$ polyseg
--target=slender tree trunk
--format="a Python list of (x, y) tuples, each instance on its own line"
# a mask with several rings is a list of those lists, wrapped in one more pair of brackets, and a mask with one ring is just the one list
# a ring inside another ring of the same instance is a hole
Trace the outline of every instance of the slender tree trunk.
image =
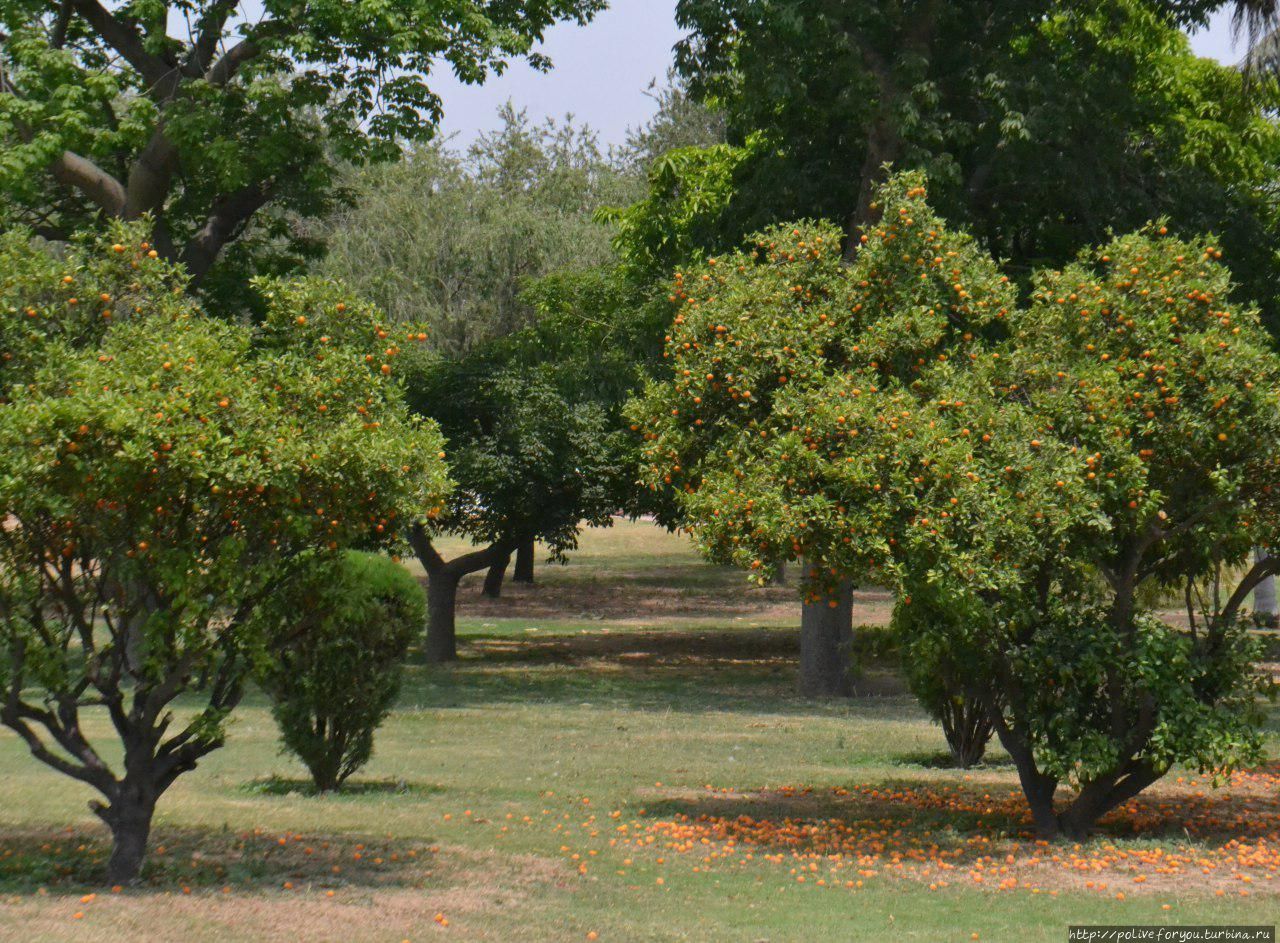
[[(1260, 623), (1273, 627), (1277, 625), (1277, 602), (1275, 576), (1269, 574), (1254, 588), (1254, 612)], [(1266, 550), (1260, 548), (1255, 551), (1255, 559), (1260, 563), (1265, 561), (1269, 556)]]
[(807, 697), (848, 697), (852, 692), (852, 582), (844, 581), (832, 595), (805, 604), (802, 613), (800, 666), (800, 693)]
[(952, 695), (944, 705), (940, 713), (939, 719), (954, 762), (960, 769), (968, 769), (980, 763), (993, 732), (990, 719), (984, 706), (976, 699), (961, 692)]
[(781, 586), (787, 584), (787, 576), (786, 565), (785, 561), (778, 564), (775, 574), (769, 581), (769, 585), (777, 585)]
[(112, 831), (113, 845), (107, 866), (107, 882), (113, 885), (125, 885), (135, 882), (140, 875), (146, 852), (157, 798), (150, 789), (131, 784), (127, 780), (120, 785), (120, 793), (110, 806), (99, 813)]
[(457, 660), (456, 628), (456, 600), (460, 574), (447, 567), (428, 570), (428, 620), (425, 645), (425, 658), (430, 663), (442, 663)]
[(523, 583), (534, 583), (535, 551), (535, 540), (531, 538), (521, 542), (516, 551), (515, 566), (513, 574), (513, 581)]
[(506, 572), (511, 560), (511, 555), (507, 554), (490, 566), (483, 583), (482, 592), (484, 596), (492, 598), (500, 598), (502, 585), (505, 578)]

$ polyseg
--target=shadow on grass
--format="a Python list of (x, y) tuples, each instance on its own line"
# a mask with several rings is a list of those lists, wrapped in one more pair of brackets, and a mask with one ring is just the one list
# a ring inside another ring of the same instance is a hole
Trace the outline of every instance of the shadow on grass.
[(311, 779), (270, 776), (251, 780), (241, 785), (240, 790), (254, 795), (269, 796), (299, 796), (329, 800), (357, 799), (369, 796), (426, 796), (445, 792), (444, 788), (438, 785), (409, 782), (403, 779), (365, 780), (349, 780), (336, 791), (320, 792)]
[[(931, 769), (944, 769), (959, 770), (957, 763), (949, 752), (937, 751), (929, 752), (923, 751), (896, 755), (893, 760), (893, 765)], [(1005, 754), (988, 755), (969, 769), (973, 772), (979, 772), (993, 770), (1007, 770), (1013, 767), (1013, 760)]]
[(873, 659), (865, 660), (863, 677), (871, 683), (859, 686), (859, 697), (818, 701), (797, 695), (798, 634), (794, 630), (764, 628), (715, 631), (596, 633), (535, 638), (502, 636), (472, 637), (462, 649), (462, 661), (448, 666), (424, 665), (419, 652), (412, 661), (400, 705), (434, 709), (517, 703), (606, 706), (629, 710), (758, 712), (765, 711), (790, 714), (884, 714), (886, 710), (918, 720), (919, 712), (899, 681), (884, 683), (897, 675)]
[[(422, 843), (369, 836), (249, 832), (240, 834), (229, 829), (161, 828), (154, 829), (141, 880), (123, 892), (165, 890), (180, 892), (347, 888), (422, 888), (431, 884), (439, 848)], [(85, 889), (105, 891), (106, 863), (111, 847), (110, 834), (105, 828), (87, 827), (57, 831), (7, 829), (0, 832), (0, 893), (29, 893), (42, 888), (44, 893), (81, 894)]]

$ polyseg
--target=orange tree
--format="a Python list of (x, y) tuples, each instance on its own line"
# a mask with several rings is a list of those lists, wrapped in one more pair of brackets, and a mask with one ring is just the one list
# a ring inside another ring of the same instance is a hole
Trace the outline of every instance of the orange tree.
[[(909, 637), (928, 649), (965, 652), (966, 664), (986, 685), (989, 717), (1016, 766), (1039, 833), (1085, 836), (1101, 816), (1158, 780), (1176, 763), (1217, 772), (1258, 756), (1255, 701), (1261, 682), (1252, 667), (1252, 647), (1241, 615), (1253, 587), (1276, 570), (1275, 560), (1251, 561), (1250, 547), (1275, 545), (1280, 481), (1280, 365), (1255, 314), (1224, 302), (1233, 286), (1213, 244), (1181, 242), (1155, 227), (1088, 252), (1072, 265), (1040, 276), (1029, 304), (1009, 316), (1010, 339), (981, 359), (951, 400), (915, 414), (898, 452), (921, 479), (910, 493), (908, 525), (899, 534), (900, 609), (946, 610), (956, 616), (945, 631), (927, 618), (910, 617)], [(1142, 600), (1173, 592), (1184, 601), (1187, 629), (1174, 627), (1144, 608)], [(1074, 787), (1067, 800), (1055, 801), (1061, 784)]]
[[(880, 574), (891, 555), (890, 537), (896, 511), (883, 489), (874, 455), (864, 455), (865, 431), (856, 414), (894, 392), (914, 401), (935, 395), (934, 365), (970, 358), (981, 339), (1014, 305), (1014, 292), (993, 262), (969, 237), (948, 231), (923, 202), (922, 177), (904, 174), (880, 195), (885, 222), (867, 233), (865, 249), (847, 266), (841, 262), (842, 232), (825, 223), (777, 227), (757, 237), (753, 248), (676, 275), (672, 298), (680, 306), (665, 346), (672, 379), (652, 382), (630, 408), (634, 428), (644, 434), (644, 475), (650, 488), (674, 487), (682, 514), (711, 558), (748, 567), (764, 581), (784, 562), (803, 558), (808, 569), (801, 637), (801, 690), (814, 695), (848, 693), (850, 664), (849, 581)], [(819, 425), (814, 410), (831, 411), (831, 430)]]
[[(125, 883), (140, 874), (156, 801), (173, 782), (224, 741), (225, 725), (255, 658), (266, 657), (256, 625), (259, 606), (303, 571), (352, 544), (374, 547), (396, 540), (402, 522), (426, 517), (441, 506), (446, 488), (439, 431), (408, 416), (368, 309), (347, 307), (321, 284), (288, 291), (264, 285), (272, 304), (262, 332), (206, 317), (188, 299), (181, 272), (151, 255), (136, 229), (117, 228), (107, 245), (83, 246), (59, 258), (13, 234), (0, 243), (0, 315), (6, 347), (25, 367), (6, 374), (0, 428), (0, 717), (46, 765), (95, 789), (102, 797), (90, 805), (113, 832), (107, 881)], [(89, 735), (101, 716), (120, 746), (106, 750)], [(72, 343), (88, 310), (92, 324), (109, 323), (85, 344)]]
[[(650, 388), (632, 413), (646, 436), (649, 481), (672, 481), (704, 547), (713, 557), (764, 571), (802, 553), (815, 568), (806, 591), (819, 594), (846, 574), (873, 574), (899, 589), (897, 623), (912, 650), (950, 663), (1016, 763), (1038, 830), (1046, 836), (1085, 834), (1101, 815), (1151, 784), (1177, 762), (1216, 771), (1256, 756), (1255, 677), (1240, 614), (1249, 592), (1276, 564), (1254, 564), (1224, 591), (1227, 574), (1246, 564), (1249, 546), (1274, 543), (1280, 452), (1280, 367), (1254, 314), (1225, 304), (1231, 283), (1212, 246), (1185, 244), (1156, 231), (1125, 237), (1040, 280), (1030, 304), (1015, 305), (990, 259), (932, 217), (918, 179), (906, 176), (881, 192), (885, 221), (867, 233), (854, 265), (845, 271), (826, 261), (840, 234), (812, 225), (771, 232), (757, 252), (720, 261), (680, 279), (685, 300), (668, 344), (675, 379)], [(1174, 629), (1143, 609), (1140, 600), (1172, 586), (1187, 600), (1189, 630)], [(1061, 782), (1077, 790), (1065, 805), (1054, 802)]]

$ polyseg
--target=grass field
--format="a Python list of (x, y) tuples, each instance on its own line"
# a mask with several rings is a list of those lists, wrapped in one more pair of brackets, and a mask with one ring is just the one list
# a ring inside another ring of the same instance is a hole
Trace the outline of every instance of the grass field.
[[(117, 893), (95, 886), (107, 837), (86, 807), (89, 791), (35, 763), (12, 734), (0, 733), (0, 940), (294, 941), (509, 940), (693, 941), (924, 940), (1062, 941), (1072, 923), (1272, 923), (1280, 909), (1280, 766), (1271, 764), (1215, 791), (1192, 776), (1175, 777), (1108, 821), (1107, 833), (1085, 846), (1040, 846), (1029, 839), (1010, 769), (996, 750), (982, 768), (965, 774), (938, 763), (941, 738), (901, 688), (891, 664), (870, 660), (854, 700), (818, 704), (794, 696), (797, 612), (790, 587), (748, 588), (740, 575), (700, 564), (683, 542), (642, 523), (589, 534), (569, 567), (541, 567), (534, 587), (510, 587), (500, 601), (478, 599), (478, 578), (462, 589), (463, 661), (446, 669), (413, 665), (401, 702), (379, 735), (375, 758), (345, 796), (310, 797), (296, 763), (278, 753), (272, 718), (256, 693), (238, 713), (229, 743), (163, 797), (144, 885)], [(860, 594), (857, 621), (882, 623), (889, 609), (883, 593)], [(1272, 713), (1271, 754), (1280, 743)]]

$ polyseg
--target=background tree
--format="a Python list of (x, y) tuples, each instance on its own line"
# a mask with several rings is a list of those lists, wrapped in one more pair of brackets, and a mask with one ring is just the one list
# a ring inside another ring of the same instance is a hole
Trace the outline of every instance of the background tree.
[[(107, 882), (126, 883), (141, 871), (155, 803), (174, 781), (224, 741), (226, 719), (238, 703), (260, 638), (253, 621), (259, 606), (298, 574), (345, 545), (388, 543), (400, 533), (399, 523), (437, 512), (446, 487), (438, 430), (410, 418), (380, 356), (365, 362), (377, 327), (363, 307), (344, 315), (330, 293), (318, 309), (282, 304), (298, 295), (264, 289), (275, 299), (263, 334), (207, 318), (185, 296), (182, 274), (139, 245), (140, 229), (116, 227), (107, 242), (56, 257), (16, 233), (0, 240), (0, 312), (8, 339), (37, 324), (26, 340), (37, 367), (7, 389), (0, 419), (0, 551), (0, 720), (24, 741), (38, 760), (102, 794), (90, 807), (113, 831)], [(79, 324), (89, 308), (96, 324), (109, 312), (111, 325), (96, 342), (77, 348), (55, 324)], [(118, 764), (89, 734), (102, 713), (124, 756)], [(34, 269), (46, 272), (41, 290), (31, 291)], [(193, 711), (174, 712), (178, 697), (188, 697)], [(122, 291), (86, 295), (114, 281)], [(19, 296), (6, 277), (22, 272)]]
[(350, 551), (331, 560), (313, 560), (304, 579), (296, 580), (285, 593), (278, 594), (268, 607), (265, 653), (259, 677), (272, 702), (272, 711), (286, 748), (305, 763), (319, 792), (338, 790), (348, 778), (366, 764), (372, 755), (374, 732), (388, 716), (401, 687), (404, 659), (425, 622), (426, 602), (422, 587), (400, 564), (382, 555)]
[(611, 261), (611, 228), (593, 218), (599, 207), (630, 201), (637, 184), (601, 152), (593, 132), (570, 122), (535, 125), (509, 105), (500, 110), (501, 126), (496, 132), (483, 136), (463, 155), (441, 144), (417, 148), (400, 163), (367, 167), (354, 173), (350, 183), (354, 199), (349, 208), (331, 218), (322, 235), (330, 250), (318, 269), (347, 281), (398, 320), (425, 320), (432, 326), (432, 348), (451, 358), (532, 324), (534, 311), (520, 294), (529, 281), (553, 272), (582, 271)]
[(1269, 319), (1275, 306), (1273, 243), (1277, 220), (1272, 174), (1279, 138), (1268, 116), (1274, 85), (1257, 81), (1250, 92), (1239, 71), (1193, 57), (1180, 27), (1201, 23), (1221, 3), (1117, 0), (1094, 4), (1048, 2), (944, 3), (916, 0), (888, 3), (827, 3), (820, 0), (682, 0), (678, 20), (690, 33), (676, 59), (693, 97), (725, 113), (730, 146), (746, 149), (733, 171), (733, 198), (705, 216), (702, 249), (711, 255), (737, 248), (745, 234), (783, 219), (840, 219), (851, 234), (874, 218), (868, 202), (885, 164), (927, 170), (938, 209), (970, 230), (1020, 278), (1043, 264), (1063, 265), (1079, 248), (1162, 215), (1183, 232), (1216, 231), (1231, 255), (1243, 296), (1261, 303)]
[(724, 143), (726, 132), (724, 115), (693, 97), (678, 74), (670, 68), (662, 85), (654, 78), (645, 93), (657, 106), (654, 115), (643, 124), (629, 129), (621, 151), (623, 159), (636, 175), (644, 175), (655, 161), (671, 151), (692, 147), (708, 147)]
[[(265, 0), (252, 17), (231, 0), (180, 2), (131, 1), (107, 6), (97, 0), (12, 0), (0, 4), (0, 139), (7, 155), (0, 167), (0, 188), (7, 196), (0, 225), (27, 224), (56, 239), (102, 218), (154, 218), (156, 247), (165, 258), (182, 261), (195, 285), (217, 278), (213, 267), (227, 245), (248, 232), (254, 236), (238, 260), (254, 275), (281, 263), (263, 255), (283, 238), (287, 255), (306, 246), (291, 238), (288, 215), (314, 216), (331, 205), (334, 161), (395, 156), (401, 141), (429, 138), (441, 114), (427, 77), (443, 61), (462, 81), (479, 82), (517, 56), (545, 69), (549, 60), (530, 50), (548, 26), (563, 18), (585, 22), (603, 6), (602, 0), (538, 0), (532, 3), (424, 0), (389, 5), (371, 0), (329, 0), (301, 5), (285, 0)], [(231, 282), (248, 280), (243, 270), (224, 274)]]
[[(509, 106), (501, 110), (502, 126), (460, 155), (444, 147), (418, 148), (405, 163), (363, 169), (352, 179), (357, 197), (351, 210), (334, 218), (326, 237), (331, 247), (322, 270), (349, 279), (388, 308), (394, 318), (425, 317), (431, 324), (434, 356), (416, 366), (410, 392), (415, 408), (441, 422), (450, 441), (451, 468), (460, 485), (447, 514), (423, 529), (415, 550), (428, 571), (431, 588), (429, 653), (437, 661), (455, 657), (454, 606), (458, 581), (468, 573), (489, 569), (486, 592), (497, 594), (512, 554), (517, 554), (521, 578), (531, 579), (534, 541), (545, 540), (554, 560), (573, 547), (580, 522), (606, 523), (617, 504), (622, 467), (617, 452), (617, 383), (635, 377), (633, 368), (620, 360), (601, 311), (565, 300), (613, 301), (615, 292), (598, 274), (612, 260), (612, 225), (594, 218), (599, 207), (630, 200), (638, 181), (599, 148), (593, 133), (569, 121), (536, 125)], [(467, 536), (481, 547), (446, 562), (430, 538), (445, 533)], [(536, 296), (530, 293), (541, 277), (549, 279)]]
[[(455, 608), (458, 583), (467, 574), (506, 565), (512, 553), (526, 540), (542, 541), (555, 559), (574, 548), (581, 525), (606, 525), (616, 507), (613, 485), (622, 470), (613, 464), (614, 452), (604, 412), (592, 403), (578, 404), (560, 393), (552, 371), (495, 363), (478, 353), (461, 361), (441, 361), (411, 378), (408, 393), (413, 408), (437, 421), (449, 443), (449, 469), (456, 486), (443, 512), (413, 530), (409, 539), (428, 576), (428, 622), (425, 652), (430, 662), (456, 659)], [(468, 538), (477, 548), (446, 561), (435, 545), (435, 537), (446, 533)]]

